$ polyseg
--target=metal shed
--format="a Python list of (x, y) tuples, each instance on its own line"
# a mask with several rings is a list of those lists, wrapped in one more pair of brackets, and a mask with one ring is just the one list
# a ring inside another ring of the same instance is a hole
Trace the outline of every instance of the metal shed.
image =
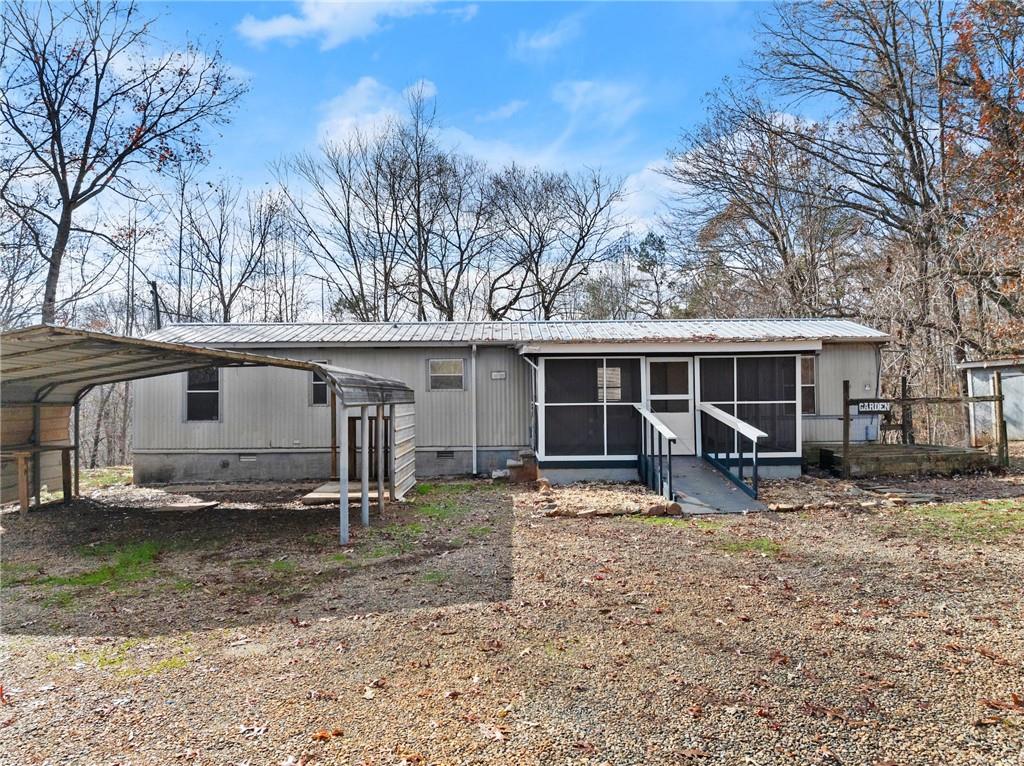
[[(369, 409), (376, 408), (377, 445), (384, 442), (385, 407), (390, 409), (391, 478), (389, 496), (398, 499), (415, 483), (415, 420), (413, 391), (403, 382), (314, 362), (201, 347), (179, 343), (132, 338), (83, 329), (38, 325), (0, 333), (0, 405), (3, 411), (0, 450), (5, 466), (2, 485), (4, 499), (16, 484), (23, 513), (28, 509), (30, 493), (39, 504), (42, 484), (61, 481), (66, 502), (79, 493), (79, 413), (82, 397), (95, 386), (211, 367), (277, 367), (313, 373), (326, 382), (332, 395), (332, 434), (336, 434), (337, 463), (340, 486), (340, 541), (348, 543), (348, 445), (347, 410), (358, 409), (362, 431), (361, 511), (363, 524), (369, 525)], [(384, 450), (378, 449), (378, 503), (383, 503)], [(71, 417), (75, 424), (73, 435), (68, 428)]]
[[(970, 397), (989, 396), (997, 393), (996, 377), (998, 372), (1000, 392), (1004, 397), (1002, 409), (1008, 440), (1013, 441), (1024, 440), (1024, 355), (974, 361), (959, 364), (958, 368), (967, 372), (968, 392)], [(995, 402), (973, 402), (970, 411), (971, 444), (975, 446), (981, 446), (998, 441), (995, 431), (997, 419)]]

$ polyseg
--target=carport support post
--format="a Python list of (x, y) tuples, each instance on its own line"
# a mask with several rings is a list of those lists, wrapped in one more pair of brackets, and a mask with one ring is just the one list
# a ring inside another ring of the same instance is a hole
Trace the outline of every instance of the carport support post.
[(389, 501), (394, 502), (397, 498), (397, 483), (395, 467), (396, 439), (396, 416), (397, 408), (395, 404), (390, 404), (389, 409), (388, 444), (389, 445), (388, 454), (389, 496)]
[[(33, 492), (37, 507), (41, 505), (41, 453), (37, 448), (32, 455), (33, 477)], [(39, 447), (41, 443), (41, 406), (37, 403), (33, 405), (33, 426), (32, 443), (35, 447)]]
[(80, 496), (80, 458), (79, 454), (80, 450), (80, 397), (75, 400), (73, 411), (74, 421), (74, 478), (73, 493), (76, 498)]
[(386, 447), (384, 423), (385, 417), (385, 406), (379, 403), (376, 408), (375, 429), (377, 488), (378, 501), (377, 506), (380, 513), (383, 509), (384, 498), (385, 494), (384, 489), (385, 459)]
[(361, 517), (362, 525), (367, 528), (370, 524), (369, 511), (369, 469), (370, 441), (369, 418), (369, 405), (364, 405), (360, 408), (361, 416), (361, 454), (360, 476), (361, 482)]
[(348, 432), (347, 411), (344, 406), (339, 406), (338, 411), (339, 417), (336, 422), (338, 451), (337, 463), (338, 469), (339, 497), (339, 512), (340, 544), (347, 545), (349, 540), (348, 487), (349, 480), (348, 469)]
[(331, 435), (331, 451), (329, 480), (338, 477), (338, 452), (337, 435), (338, 431), (337, 422), (337, 395), (332, 389), (329, 394), (330, 399)]

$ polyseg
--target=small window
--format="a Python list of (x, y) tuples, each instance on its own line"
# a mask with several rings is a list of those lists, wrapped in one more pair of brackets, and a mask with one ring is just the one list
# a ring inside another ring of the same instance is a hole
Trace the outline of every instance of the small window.
[(219, 421), (220, 381), (220, 370), (216, 368), (204, 368), (189, 371), (187, 375), (186, 390), (186, 421)]
[(801, 359), (801, 414), (816, 414), (816, 357), (812, 356), (803, 356)]
[[(311, 372), (311, 383), (310, 402), (312, 406), (323, 406), (328, 404), (328, 388), (327, 381), (318, 372)], [(327, 360), (313, 360), (313, 364), (327, 364)]]
[(430, 359), (428, 363), (428, 389), (432, 391), (439, 390), (464, 390), (464, 359)]

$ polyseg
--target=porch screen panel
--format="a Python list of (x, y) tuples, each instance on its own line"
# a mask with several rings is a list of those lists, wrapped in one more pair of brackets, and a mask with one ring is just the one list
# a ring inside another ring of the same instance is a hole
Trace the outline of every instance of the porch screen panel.
[(720, 358), (702, 358), (700, 364), (700, 376), (701, 380), (700, 393), (701, 399), (706, 402), (713, 403), (723, 402), (730, 403), (735, 402), (734, 369), (734, 358), (730, 357)]
[[(701, 399), (767, 433), (767, 437), (758, 442), (760, 453), (794, 453), (797, 448), (797, 409), (799, 405), (796, 369), (800, 357), (788, 356), (739, 356), (701, 358)], [(702, 446), (709, 452), (735, 454), (734, 431), (705, 413), (701, 415)], [(744, 452), (749, 454), (751, 447), (745, 439), (743, 443)]]
[(650, 393), (654, 395), (689, 394), (689, 362), (660, 362), (653, 359), (650, 368)]
[(736, 364), (737, 390), (737, 400), (741, 402), (748, 401), (796, 401), (796, 367), (793, 357), (739, 357)]
[(546, 358), (545, 362), (543, 415), (544, 421), (544, 454), (554, 456), (597, 457), (610, 456), (634, 456), (638, 453), (639, 416), (633, 405), (642, 402), (641, 369), (640, 360), (636, 358)]
[(600, 401), (599, 383), (603, 375), (602, 360), (598, 359), (548, 359), (546, 363), (545, 386), (545, 403), (595, 403)]
[(614, 402), (631, 403), (638, 403), (642, 402), (640, 367), (639, 360), (631, 359), (627, 360), (607, 359), (603, 376), (604, 385), (604, 400), (610, 404)]
[[(767, 433), (768, 437), (758, 442), (759, 450), (766, 452), (792, 452), (796, 450), (796, 403), (758, 403), (756, 404), (738, 404), (738, 417)], [(750, 448), (745, 445), (745, 450)]]
[(640, 418), (639, 412), (631, 405), (608, 405), (607, 410), (607, 454), (629, 456), (636, 455), (639, 450), (639, 440)]
[[(705, 413), (701, 412), (701, 431), (704, 450), (714, 453), (735, 453), (734, 434), (732, 429)], [(715, 406), (730, 415), (735, 414), (735, 406), (731, 403), (716, 403)]]
[(564, 456), (579, 455), (601, 455), (604, 450), (604, 421), (602, 405), (588, 405), (586, 406), (563, 406), (545, 407), (545, 450), (547, 454)]

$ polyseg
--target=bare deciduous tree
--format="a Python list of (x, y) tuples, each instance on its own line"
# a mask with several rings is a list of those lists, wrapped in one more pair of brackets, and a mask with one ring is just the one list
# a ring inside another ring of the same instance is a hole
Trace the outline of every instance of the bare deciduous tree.
[(187, 212), (189, 229), (195, 243), (193, 264), (217, 309), (218, 319), (225, 322), (231, 321), (236, 304), (246, 291), (250, 291), (264, 264), (271, 238), (280, 219), (281, 204), (273, 193), (264, 191), (244, 194), (228, 180), (212, 186), (206, 195), (201, 195)]
[[(245, 88), (230, 78), (218, 52), (206, 53), (192, 46), (177, 51), (155, 53), (149, 22), (140, 18), (136, 4), (77, 2), (72, 4), (5, 2), (2, 14), (2, 96), (0, 100), (0, 123), (4, 127), (3, 167), (15, 181), (1, 186), (4, 202), (29, 226), (41, 218), (49, 229), (41, 313), (44, 322), (55, 320), (62, 265), (71, 236), (85, 228), (79, 213), (108, 190), (131, 197), (136, 189), (136, 171), (162, 169), (174, 157), (201, 154), (200, 132), (204, 126), (222, 121)], [(33, 192), (39, 183), (48, 190), (43, 200)]]

